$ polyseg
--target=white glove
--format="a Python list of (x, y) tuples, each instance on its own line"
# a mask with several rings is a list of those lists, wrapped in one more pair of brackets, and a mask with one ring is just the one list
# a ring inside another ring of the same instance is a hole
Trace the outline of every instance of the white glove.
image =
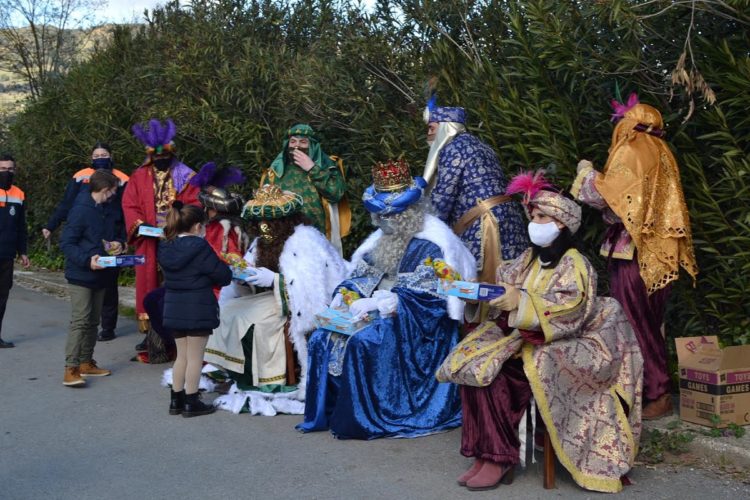
[(378, 310), (381, 316), (389, 316), (395, 314), (398, 308), (399, 299), (397, 294), (386, 290), (378, 290), (374, 292), (373, 296), (377, 301)]
[(593, 164), (591, 161), (587, 160), (583, 159), (585, 160), (580, 160), (578, 164), (577, 165), (577, 174), (581, 172), (583, 170), (587, 168), (593, 168)]
[(275, 275), (277, 274), (268, 269), (263, 267), (253, 269), (256, 273), (247, 279), (246, 282), (255, 286), (263, 287), (267, 288), (273, 286)]
[(378, 303), (377, 299), (373, 298), (362, 298), (353, 302), (349, 307), (349, 311), (352, 315), (353, 319), (359, 320), (364, 319), (368, 312), (378, 310)]
[(342, 294), (341, 293), (337, 293), (334, 297), (329, 306), (330, 308), (335, 309), (341, 309), (344, 303), (344, 298)]

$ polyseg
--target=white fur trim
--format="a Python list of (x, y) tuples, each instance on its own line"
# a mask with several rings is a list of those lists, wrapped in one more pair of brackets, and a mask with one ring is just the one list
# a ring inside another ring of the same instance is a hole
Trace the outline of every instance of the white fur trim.
[(231, 222), (226, 219), (220, 219), (219, 222), (222, 227), (223, 231), (222, 238), (222, 253), (226, 253), (228, 248), (228, 242), (229, 234), (231, 230)]
[(289, 303), (290, 322), (289, 337), (298, 355), (301, 371), (301, 379), (298, 387), (304, 393), (307, 374), (307, 348), (305, 334), (316, 328), (314, 315), (325, 309), (330, 302), (332, 293), (337, 285), (346, 278), (347, 264), (323, 234), (309, 226), (299, 225), (285, 243), (279, 261), (279, 268), (284, 277)]
[[(476, 261), (471, 253), (462, 242), (445, 223), (433, 215), (427, 214), (422, 231), (418, 233), (413, 237), (430, 241), (440, 248), (445, 262), (460, 274), (464, 280), (471, 280), (476, 279)], [(378, 229), (367, 238), (353, 254), (349, 268), (349, 274), (353, 271), (366, 254), (374, 249), (383, 232)], [(447, 297), (448, 309), (449, 316), (454, 320), (463, 321), (464, 302), (457, 297)]]
[(213, 400), (213, 405), (219, 409), (238, 414), (247, 406), (248, 413), (252, 415), (274, 416), (278, 413), (291, 414), (299, 415), (304, 414), (304, 396), (300, 400), (297, 396), (299, 391), (295, 391), (287, 393), (268, 393), (257, 391), (244, 391), (239, 389), (235, 382), (231, 387), (227, 394), (220, 396)]

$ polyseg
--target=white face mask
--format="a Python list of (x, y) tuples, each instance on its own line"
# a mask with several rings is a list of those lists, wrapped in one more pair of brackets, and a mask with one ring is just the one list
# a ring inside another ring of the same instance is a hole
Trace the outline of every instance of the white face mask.
[(528, 225), (528, 231), (531, 242), (540, 247), (548, 247), (559, 235), (561, 231), (555, 222), (550, 222), (542, 224), (531, 222)]

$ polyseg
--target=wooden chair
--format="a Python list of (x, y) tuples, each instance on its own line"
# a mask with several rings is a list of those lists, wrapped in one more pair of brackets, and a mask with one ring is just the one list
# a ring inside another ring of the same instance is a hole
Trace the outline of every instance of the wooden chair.
[(287, 385), (295, 385), (298, 383), (297, 374), (298, 362), (297, 364), (296, 354), (294, 350), (288, 334), (289, 328), (289, 321), (287, 321), (284, 328), (284, 332), (286, 359)]
[(551, 443), (551, 440), (548, 432), (545, 428), (544, 434), (543, 449), (543, 485), (544, 489), (555, 489), (555, 469), (556, 455)]

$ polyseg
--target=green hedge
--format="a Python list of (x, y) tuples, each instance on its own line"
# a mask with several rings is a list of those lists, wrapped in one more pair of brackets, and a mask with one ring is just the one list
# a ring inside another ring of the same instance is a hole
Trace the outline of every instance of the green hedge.
[[(642, 100), (661, 108), (667, 123), (668, 140), (676, 152), (690, 209), (701, 275), (695, 288), (686, 279), (675, 285), (667, 327), (669, 335), (718, 334), (725, 343), (750, 343), (750, 301), (745, 300), (750, 284), (750, 209), (748, 155), (750, 140), (750, 61), (748, 57), (750, 9), (745, 1), (695, 2), (695, 13), (689, 3), (612, 1), (474, 1), (380, 0), (369, 14), (354, 1), (195, 0), (189, 10), (172, 3), (154, 12), (144, 26), (114, 28), (111, 42), (97, 49), (92, 58), (44, 89), (44, 95), (14, 119), (8, 135), (25, 171), (21, 180), (31, 200), (31, 223), (36, 231), (58, 199), (64, 184), (96, 140), (108, 140), (115, 148), (118, 162), (127, 172), (141, 161), (142, 151), (129, 132), (131, 124), (155, 116), (176, 119), (181, 157), (194, 168), (211, 159), (241, 166), (249, 176), (247, 194), (278, 151), (284, 129), (296, 121), (308, 121), (319, 130), (326, 151), (343, 157), (349, 170), (349, 194), (355, 208), (355, 232), (346, 242), (349, 252), (371, 228), (358, 202), (374, 161), (401, 156), (410, 161), (414, 174), (420, 173), (427, 150), (421, 118), (425, 82), (432, 78), (443, 105), (462, 105), (469, 111), (470, 127), (497, 150), (509, 175), (523, 168), (548, 168), (563, 186), (571, 182), (578, 159), (587, 157), (601, 167), (606, 159), (611, 132), (608, 103), (617, 88), (639, 92)], [(716, 105), (705, 105), (698, 90), (671, 86), (671, 74), (685, 48), (688, 31), (694, 65), (716, 94)], [(586, 211), (585, 241), (592, 260), (603, 270), (595, 249), (604, 229), (596, 212)], [(601, 289), (606, 290), (606, 272), (601, 272)]]

